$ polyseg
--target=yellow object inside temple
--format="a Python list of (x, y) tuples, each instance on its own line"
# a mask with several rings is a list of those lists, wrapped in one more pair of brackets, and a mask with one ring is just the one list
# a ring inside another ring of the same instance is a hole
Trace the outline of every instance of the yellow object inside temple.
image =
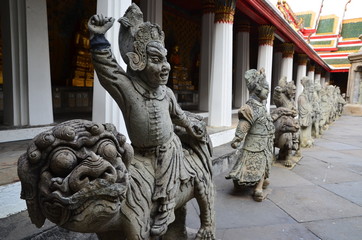
[(91, 55), (89, 51), (90, 45), (89, 36), (87, 26), (87, 20), (83, 20), (82, 22), (80, 31), (77, 33), (75, 38), (76, 54), (73, 64), (74, 64), (74, 72), (72, 80), (72, 86), (81, 87), (92, 87), (93, 85), (94, 73), (94, 69), (91, 60)]

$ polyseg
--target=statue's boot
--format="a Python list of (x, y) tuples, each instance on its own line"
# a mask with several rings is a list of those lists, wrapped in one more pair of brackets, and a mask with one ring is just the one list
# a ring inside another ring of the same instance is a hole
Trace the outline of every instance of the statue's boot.
[(261, 190), (255, 190), (253, 195), (253, 199), (258, 202), (261, 202), (262, 201), (264, 197), (263, 195), (263, 191)]
[(258, 182), (254, 191), (253, 198), (255, 201), (260, 202), (264, 199), (263, 190), (262, 191), (264, 184), (265, 181), (264, 176), (262, 176), (262, 177), (259, 182)]

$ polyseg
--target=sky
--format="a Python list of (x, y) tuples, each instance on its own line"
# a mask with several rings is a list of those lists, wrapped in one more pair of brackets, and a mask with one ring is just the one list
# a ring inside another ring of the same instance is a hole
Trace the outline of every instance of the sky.
[[(321, 16), (333, 14), (342, 17), (345, 6), (348, 1), (351, 1), (347, 5), (347, 10), (344, 19), (358, 18), (362, 18), (362, 0), (287, 0), (287, 2), (295, 13), (307, 11), (314, 11), (317, 15), (320, 10), (321, 4), (323, 1), (323, 6)], [(270, 2), (275, 6), (276, 6), (278, 0), (267, 0)]]

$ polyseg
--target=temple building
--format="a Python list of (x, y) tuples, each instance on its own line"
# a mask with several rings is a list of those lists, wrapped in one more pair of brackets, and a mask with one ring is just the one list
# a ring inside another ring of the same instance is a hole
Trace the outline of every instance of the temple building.
[(362, 46), (362, 41), (358, 38), (362, 32), (362, 18), (359, 10), (361, 6), (361, 2), (354, 0), (339, 1), (327, 0), (315, 0), (311, 5), (306, 2), (302, 4), (298, 5), (298, 9), (293, 10), (288, 1), (277, 0), (277, 7), (284, 17), (296, 31), (300, 33), (324, 61), (328, 64), (331, 69), (332, 76), (331, 83), (340, 86), (342, 92), (346, 93), (346, 97), (349, 102), (355, 102), (352, 97), (353, 93), (353, 89), (348, 89), (347, 84), (348, 74), (351, 64), (348, 56), (352, 54), (357, 53)]
[[(341, 15), (325, 15), (314, 12), (293, 12), (286, 1), (273, 2), (262, 0), (77, 0), (54, 1), (50, 0), (1, 0), (0, 49), (0, 143), (31, 138), (51, 125), (68, 119), (83, 118), (99, 122), (110, 122), (115, 124), (120, 132), (126, 133), (122, 115), (117, 105), (101, 86), (94, 72), (89, 52), (89, 42), (86, 23), (91, 16), (98, 13), (119, 19), (132, 2), (136, 3), (144, 13), (144, 19), (159, 24), (165, 33), (165, 44), (168, 51), (168, 59), (172, 68), (168, 84), (173, 90), (181, 107), (207, 117), (208, 125), (214, 127), (231, 127), (232, 114), (247, 101), (248, 93), (243, 73), (252, 68), (259, 69), (264, 68), (271, 91), (269, 96), (281, 77), (286, 76), (288, 81), (295, 81), (298, 94), (302, 93), (301, 78), (307, 75), (324, 84), (333, 84), (340, 87), (343, 94), (347, 92), (348, 71), (350, 66), (347, 56), (356, 51), (362, 46), (358, 31), (362, 23), (362, 18), (346, 19), (347, 10)], [(118, 51), (118, 37), (119, 23), (115, 22), (114, 26), (106, 34), (118, 63), (126, 69)], [(270, 96), (266, 107), (274, 107)]]

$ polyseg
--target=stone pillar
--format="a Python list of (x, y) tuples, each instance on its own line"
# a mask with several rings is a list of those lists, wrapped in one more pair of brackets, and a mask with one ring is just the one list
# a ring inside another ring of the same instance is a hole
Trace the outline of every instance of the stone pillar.
[[(266, 79), (269, 85), (269, 88), (271, 88), (272, 65), (273, 56), (273, 52), (274, 30), (274, 26), (270, 25), (260, 25), (258, 29), (259, 37), (258, 35), (259, 40), (258, 59), (257, 64), (257, 68), (259, 71), (262, 67), (263, 68), (265, 69)], [(270, 110), (270, 100), (271, 92), (270, 90), (269, 95), (267, 101), (266, 108), (269, 112)]]
[[(96, 73), (94, 75), (93, 100), (93, 104), (92, 117), (93, 121), (101, 123), (112, 123), (116, 126), (117, 130), (128, 137), (127, 130), (124, 121), (122, 113), (119, 108), (117, 104), (113, 99), (100, 84)], [(122, 17), (124, 13), (131, 4), (131, 0), (124, 0), (120, 1), (116, 0), (104, 0), (100, 1), (97, 1), (97, 14), (103, 14), (104, 16), (113, 17), (117, 20)], [(119, 65), (125, 70), (127, 66), (123, 61), (120, 55), (119, 50), (118, 43), (119, 25), (116, 21), (113, 27), (106, 32), (106, 37), (111, 44), (113, 53)]]
[(143, 13), (144, 17), (144, 22), (149, 21), (152, 23), (157, 23), (161, 28), (162, 30), (162, 25), (163, 13), (162, 15), (163, 9), (163, 1), (161, 0), (141, 0), (140, 3), (140, 8)]
[(241, 21), (237, 23), (235, 28), (237, 32), (236, 56), (235, 73), (234, 79), (235, 83), (234, 104), (236, 108), (240, 108), (241, 106), (245, 104), (249, 97), (249, 94), (244, 76), (246, 71), (250, 69), (250, 58), (249, 60), (250, 52), (250, 23), (247, 21)]
[(321, 85), (321, 72), (322, 70), (320, 66), (316, 66), (315, 69), (314, 79), (314, 83), (318, 82), (318, 80)]
[(200, 65), (199, 95), (199, 110), (205, 111), (209, 111), (209, 88), (211, 77), (212, 55), (213, 37), (215, 10), (215, 0), (203, 0), (203, 10), (202, 23), (201, 42)]
[(294, 48), (294, 44), (292, 43), (282, 43), (281, 46), (282, 55), (281, 68), (280, 78), (284, 77), (283, 76), (287, 77), (287, 82), (288, 82), (292, 81), (293, 71), (293, 62)]
[(212, 60), (211, 77), (209, 97), (209, 113), (208, 124), (215, 127), (224, 126), (231, 126), (232, 105), (232, 57), (233, 53), (232, 49), (233, 43), (233, 25), (235, 9), (235, 0), (230, 0), (226, 1), (216, 1), (215, 18), (215, 27), (214, 34), (213, 53)]
[(297, 100), (299, 96), (302, 92), (303, 91), (303, 87), (301, 83), (301, 79), (306, 76), (306, 70), (307, 62), (308, 58), (306, 54), (298, 54), (297, 56), (297, 60), (298, 66), (297, 70), (296, 87), (297, 88), (296, 93), (296, 97), (295, 99)]
[(27, 125), (43, 125), (53, 123), (53, 115), (49, 55), (48, 34), (46, 2), (41, 0), (31, 0), (23, 1), (3, 0), (1, 3), (1, 23), (3, 46), (3, 59), (4, 65), (3, 69), (4, 87), (4, 123), (8, 125), (18, 126)]
[(315, 72), (315, 67), (316, 66), (312, 65), (312, 63), (308, 62), (307, 67), (307, 75), (311, 80), (311, 82), (314, 82)]

